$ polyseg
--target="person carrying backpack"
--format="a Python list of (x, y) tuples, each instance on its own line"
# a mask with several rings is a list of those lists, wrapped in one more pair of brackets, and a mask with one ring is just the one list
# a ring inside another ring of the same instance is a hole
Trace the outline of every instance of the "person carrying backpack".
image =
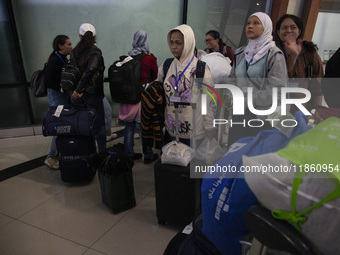
[(79, 28), (80, 41), (74, 49), (71, 55), (71, 59), (74, 58), (81, 71), (81, 77), (71, 97), (72, 101), (80, 102), (86, 104), (91, 108), (95, 108), (101, 124), (101, 130), (96, 136), (98, 147), (98, 151), (100, 152), (106, 149), (106, 136), (103, 101), (104, 93), (103, 85), (104, 81), (104, 72), (105, 68), (101, 50), (95, 45), (96, 41), (96, 31), (92, 24), (84, 23)]
[[(53, 44), (53, 51), (49, 57), (45, 72), (45, 82), (47, 90), (47, 98), (50, 106), (54, 106), (63, 105), (67, 104), (67, 95), (62, 91), (60, 86), (62, 69), (64, 65), (67, 61), (67, 55), (70, 55), (72, 50), (72, 45), (71, 41), (68, 36), (64, 35), (59, 35), (54, 38)], [(59, 163), (57, 157), (58, 153), (56, 145), (56, 136), (53, 136), (51, 143), (50, 151), (44, 163), (52, 169), (59, 169)]]
[[(194, 33), (191, 27), (187, 25), (180, 25), (170, 30), (167, 37), (169, 48), (174, 57), (165, 74), (163, 68), (167, 61), (164, 62), (159, 68), (157, 80), (163, 82), (165, 97), (160, 99), (165, 100), (165, 116), (166, 138), (169, 134), (172, 140), (176, 139), (175, 128), (175, 109), (173, 99), (183, 102), (196, 102), (196, 123), (192, 122), (192, 106), (182, 106), (179, 110), (179, 118), (177, 123), (179, 135), (179, 141), (190, 146), (190, 138), (193, 138), (193, 125), (196, 125), (196, 138), (198, 147), (204, 137), (213, 138), (216, 134), (216, 128), (213, 127), (214, 111), (216, 109), (214, 103), (211, 104), (212, 99), (209, 99), (207, 106), (207, 114), (202, 116), (201, 109), (202, 107), (200, 97), (203, 93), (198, 87), (198, 83), (195, 79), (198, 75), (197, 67), (198, 59), (194, 56), (195, 46), (195, 40)], [(208, 66), (204, 65), (200, 73), (204, 73), (203, 80), (206, 84), (212, 85), (212, 76)]]
[[(141, 54), (145, 54), (141, 60), (141, 87), (148, 83), (156, 79), (158, 70), (157, 59), (154, 55), (150, 53), (149, 46), (148, 36), (146, 32), (142, 30), (138, 30), (134, 35), (132, 47), (134, 47), (129, 51), (128, 56), (135, 57)], [(139, 102), (136, 104), (120, 104), (119, 119), (124, 120), (125, 124), (124, 139), (125, 153), (134, 160), (142, 159), (142, 153), (134, 153), (134, 135), (136, 126), (136, 122), (140, 122), (141, 114), (141, 103)], [(158, 154), (153, 154), (152, 147), (148, 146), (143, 150), (144, 158), (144, 163), (150, 163), (158, 158)]]
[(214, 30), (210, 30), (206, 33), (206, 37), (205, 42), (207, 44), (207, 48), (203, 50), (207, 53), (209, 53), (218, 52), (222, 54), (226, 57), (228, 57), (231, 61), (230, 65), (232, 66), (233, 65), (234, 57), (234, 53), (232, 49), (223, 42), (222, 38), (220, 38), (220, 35), (218, 31)]

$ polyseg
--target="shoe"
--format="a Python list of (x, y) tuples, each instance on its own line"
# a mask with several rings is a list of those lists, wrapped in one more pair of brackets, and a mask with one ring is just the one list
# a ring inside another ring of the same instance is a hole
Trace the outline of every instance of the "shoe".
[(130, 157), (132, 160), (138, 160), (142, 158), (142, 153), (135, 153), (134, 156)]
[(139, 133), (135, 133), (134, 135), (134, 139), (139, 139), (140, 138), (140, 134)]
[(147, 164), (153, 163), (152, 162), (157, 160), (159, 158), (158, 154), (153, 154), (153, 158), (152, 159), (150, 158), (144, 158), (144, 162), (142, 163)]
[(106, 136), (106, 142), (108, 142), (116, 138), (117, 136), (117, 134), (115, 133), (111, 133), (111, 135), (110, 136)]
[(59, 162), (56, 157), (49, 157), (45, 159), (44, 163), (52, 169), (57, 170), (59, 169)]

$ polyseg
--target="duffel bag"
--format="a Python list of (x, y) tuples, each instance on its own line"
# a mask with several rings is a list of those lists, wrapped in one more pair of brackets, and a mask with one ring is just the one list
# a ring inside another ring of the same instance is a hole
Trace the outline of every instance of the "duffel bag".
[(99, 119), (95, 109), (87, 106), (83, 104), (79, 105), (75, 104), (69, 105), (51, 106), (44, 119), (42, 127), (42, 132), (44, 136), (70, 135), (74, 135), (93, 136), (99, 133), (101, 128)]

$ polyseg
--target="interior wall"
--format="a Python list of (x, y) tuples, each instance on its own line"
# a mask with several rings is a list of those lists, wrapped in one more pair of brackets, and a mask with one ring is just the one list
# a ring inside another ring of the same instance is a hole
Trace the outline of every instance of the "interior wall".
[(337, 50), (340, 46), (340, 35), (339, 31), (340, 17), (340, 13), (319, 12), (314, 33), (313, 36), (312, 41), (317, 44), (318, 48), (319, 48), (318, 52), (321, 58), (321, 59), (325, 60), (324, 51), (327, 50)]
[(304, 0), (289, 0), (288, 8), (287, 9), (287, 13), (289, 14), (293, 14), (297, 16), (301, 17), (302, 10), (304, 2)]
[(150, 50), (158, 59), (158, 63), (162, 63), (171, 54), (167, 45), (166, 36), (168, 31), (181, 23), (182, 15), (181, 11), (182, 0), (99, 0), (95, 1), (91, 0), (84, 0), (80, 1), (74, 0), (13, 0), (13, 7), (18, 30), (18, 34), (21, 45), (22, 52), (26, 74), (26, 79), (29, 80), (33, 72), (43, 67), (53, 49), (52, 44), (54, 37), (60, 34), (64, 34), (69, 36), (74, 47), (79, 41), (78, 29), (80, 25), (85, 22), (93, 24), (96, 29), (97, 35), (97, 45), (102, 50), (106, 69), (104, 74), (106, 78), (108, 67), (120, 56), (126, 54), (132, 49), (133, 36), (136, 31), (140, 29), (144, 30), (149, 34)]

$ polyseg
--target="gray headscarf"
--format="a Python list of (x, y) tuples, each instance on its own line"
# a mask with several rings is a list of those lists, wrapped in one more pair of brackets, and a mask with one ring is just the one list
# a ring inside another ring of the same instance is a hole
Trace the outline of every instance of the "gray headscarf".
[(148, 36), (146, 32), (142, 30), (138, 30), (134, 35), (134, 40), (132, 45), (133, 49), (127, 54), (130, 56), (135, 56), (144, 52), (145, 54), (149, 54), (149, 45)]

